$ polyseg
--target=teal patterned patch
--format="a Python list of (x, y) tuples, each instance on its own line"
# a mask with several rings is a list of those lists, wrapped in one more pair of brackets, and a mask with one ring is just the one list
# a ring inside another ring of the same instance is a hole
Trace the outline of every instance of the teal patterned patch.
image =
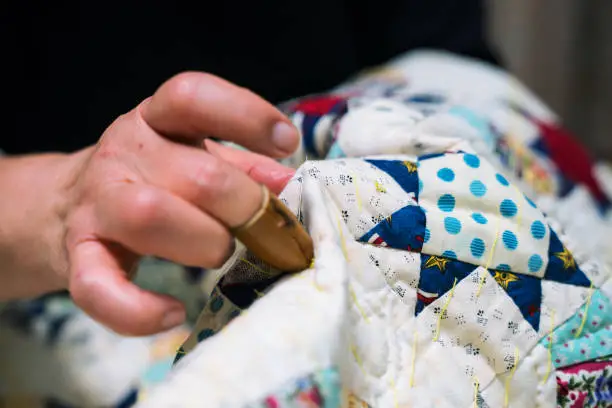
[[(556, 368), (564, 367), (591, 360), (599, 357), (612, 354), (612, 304), (605, 294), (596, 289), (592, 294), (590, 302), (585, 303), (573, 316), (555, 330), (552, 335), (552, 361)], [(540, 342), (544, 347), (549, 348), (549, 336), (545, 336)], [(586, 318), (583, 326), (583, 317), (586, 309)]]
[(330, 368), (321, 370), (292, 382), (279, 391), (268, 396), (258, 403), (249, 406), (249, 408), (336, 408), (341, 406), (341, 387), (339, 374), (335, 368)]

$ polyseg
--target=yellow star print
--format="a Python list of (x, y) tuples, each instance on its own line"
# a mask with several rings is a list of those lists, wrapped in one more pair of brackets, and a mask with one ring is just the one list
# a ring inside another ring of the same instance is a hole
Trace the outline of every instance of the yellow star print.
[(434, 256), (430, 256), (430, 258), (426, 261), (425, 266), (425, 268), (437, 267), (441, 272), (445, 272), (446, 265), (449, 261), (450, 260), (442, 257)]
[(386, 193), (387, 191), (383, 185), (378, 181), (376, 181), (375, 184), (376, 191), (380, 193)]
[(576, 264), (574, 259), (572, 255), (568, 250), (568, 249), (564, 247), (563, 251), (561, 252), (556, 253), (553, 255), (560, 259), (563, 263), (564, 269), (568, 269), (570, 268), (574, 269), (576, 268)]
[(514, 274), (509, 272), (499, 271), (495, 271), (494, 279), (495, 279), (497, 283), (505, 289), (507, 290), (510, 283), (513, 282), (517, 281), (520, 279)]
[(407, 161), (402, 162), (407, 169), (409, 173), (413, 173), (417, 171), (417, 166), (415, 163)]

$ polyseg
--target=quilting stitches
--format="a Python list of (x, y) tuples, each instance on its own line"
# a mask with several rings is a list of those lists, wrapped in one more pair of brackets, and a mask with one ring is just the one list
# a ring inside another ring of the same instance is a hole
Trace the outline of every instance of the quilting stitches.
[(389, 174), (404, 190), (408, 194), (415, 197), (415, 199), (418, 203), (419, 179), (417, 172), (417, 164), (410, 161), (386, 160), (365, 160), (369, 163), (377, 167), (381, 170)]
[(549, 335), (541, 340), (542, 345), (547, 347), (552, 340), (552, 363), (559, 368), (591, 360), (602, 355), (612, 355), (612, 305), (609, 299), (599, 290), (595, 290), (592, 294), (588, 311), (585, 304), (569, 319), (555, 329), (551, 339)]
[[(548, 233), (543, 215), (529, 204), (522, 194), (488, 163), (475, 155), (464, 153), (449, 153), (442, 156), (419, 161), (419, 177), (424, 187), (418, 201), (426, 212), (429, 237), (423, 248), (424, 253), (441, 255), (446, 251), (452, 251), (459, 260), (482, 266), (542, 276), (547, 263)], [(493, 248), (496, 230), (498, 229), (500, 244)]]
[(449, 258), (432, 255), (423, 255), (421, 259), (421, 271), (417, 296), (417, 301), (415, 309), (415, 315), (417, 315), (427, 306), (443, 295), (451, 289), (456, 278), (459, 282), (474, 271), (476, 266)]
[(341, 216), (354, 238), (358, 239), (367, 233), (379, 223), (385, 220), (395, 212), (404, 207), (416, 204), (416, 198), (414, 193), (408, 194), (404, 188), (391, 176), (377, 167), (360, 159), (343, 159), (310, 163), (304, 166), (299, 172), (309, 178), (319, 180), (341, 211)]
[[(416, 318), (417, 328), (411, 329), (419, 331), (419, 352), (416, 357), (416, 371), (415, 386), (422, 385), (430, 382), (425, 378), (432, 372), (424, 367), (439, 363), (448, 368), (457, 365), (463, 373), (466, 380), (473, 384), (474, 377), (478, 378), (480, 386), (485, 389), (495, 376), (513, 370), (518, 363), (516, 356), (525, 356), (537, 340), (537, 335), (502, 289), (492, 280), (487, 279), (483, 285), (480, 295), (477, 295), (482, 277), (489, 274), (482, 268), (478, 268), (457, 284), (451, 300), (449, 292), (435, 301)], [(435, 359), (425, 357), (435, 349), (431, 344), (437, 323), (441, 318), (441, 328), (439, 337), (433, 344), (449, 350), (450, 361), (439, 362)], [(459, 378), (449, 379), (440, 373), (439, 380), (432, 384), (431, 392), (447, 396), (446, 387), (456, 387), (464, 381)], [(473, 393), (462, 389), (460, 398), (473, 398)], [(444, 377), (448, 384), (440, 382)], [(409, 359), (408, 354), (402, 358)], [(448, 369), (439, 367), (443, 371)]]
[[(413, 308), (416, 303), (416, 293), (419, 281), (421, 258), (421, 254), (408, 251), (392, 251), (384, 248), (367, 245), (363, 245), (360, 250), (366, 252), (368, 256), (368, 261), (363, 265), (373, 265), (384, 277), (388, 286), (395, 292), (408, 307)], [(364, 274), (362, 264), (356, 264), (356, 275), (359, 277)]]
[(489, 270), (490, 274), (495, 280), (506, 292), (514, 302), (521, 312), (524, 318), (529, 322), (536, 332), (538, 332), (540, 323), (540, 317), (541, 313), (540, 308), (542, 297), (541, 281), (539, 278), (522, 274), (514, 274), (504, 271), (493, 271)]

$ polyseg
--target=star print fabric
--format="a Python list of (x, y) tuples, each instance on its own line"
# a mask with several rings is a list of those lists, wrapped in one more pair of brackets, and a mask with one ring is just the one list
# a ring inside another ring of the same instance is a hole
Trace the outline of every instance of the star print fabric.
[[(400, 58), (378, 73), (353, 80), (328, 93), (308, 96), (281, 106), (303, 133), (304, 145), (288, 162), (298, 170), (280, 197), (312, 235), (316, 250), (314, 266), (302, 273), (283, 277), (239, 246), (219, 275), (220, 279), (191, 336), (181, 350), (173, 377), (142, 405), (160, 408), (172, 399), (206, 401), (210, 406), (431, 407), (555, 407), (567, 394), (567, 367), (612, 354), (611, 342), (602, 340), (609, 325), (603, 315), (610, 303), (610, 259), (581, 238), (586, 224), (597, 237), (607, 231), (605, 198), (590, 177), (592, 164), (581, 158), (581, 171), (558, 165), (561, 156), (544, 123), (559, 129), (555, 115), (506, 73), (475, 62), (439, 53), (423, 52)], [(325, 372), (338, 373), (335, 393), (312, 385), (312, 379)], [(598, 387), (598, 401), (607, 401), (606, 385)], [(240, 366), (220, 375), (213, 368)]]
[(308, 230), (315, 244), (315, 261), (309, 270), (286, 276), (253, 256), (240, 243), (226, 265), (218, 271), (196, 326), (176, 353), (172, 375), (140, 395), (139, 407), (371, 407), (537, 407), (612, 406), (610, 387), (612, 268), (612, 220), (608, 196), (612, 189), (594, 175), (594, 167), (587, 154), (573, 145), (554, 113), (507, 73), (479, 62), (439, 52), (425, 51), (405, 55), (375, 71), (351, 80), (330, 91), (296, 99), (281, 106), (302, 133), (303, 145), (286, 163), (298, 169), (280, 197)]

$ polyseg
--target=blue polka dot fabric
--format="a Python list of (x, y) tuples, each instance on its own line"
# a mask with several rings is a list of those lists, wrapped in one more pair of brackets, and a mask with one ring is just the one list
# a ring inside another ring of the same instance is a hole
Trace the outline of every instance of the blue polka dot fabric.
[(448, 152), (443, 155), (419, 157), (418, 176), (423, 185), (418, 204), (425, 209), (429, 240), (424, 244), (423, 252), (440, 256), (446, 251), (452, 251), (460, 260), (493, 269), (496, 265), (508, 265), (508, 271), (530, 274), (542, 277), (547, 266), (550, 234), (543, 214), (531, 205), (520, 191), (509, 183), (508, 179), (475, 154), (461, 152)]
[(415, 313), (419, 314), (427, 305), (450, 290), (455, 280), (461, 281), (478, 266), (486, 267), (492, 277), (507, 293), (536, 332), (540, 325), (543, 279), (587, 288), (591, 283), (548, 225), (544, 216), (532, 202), (489, 164), (476, 155), (463, 152), (445, 152), (447, 153), (421, 157), (414, 164), (399, 160), (369, 161), (378, 169), (391, 176), (405, 192), (414, 194), (418, 205), (410, 205), (400, 209), (358, 239), (363, 242), (378, 246), (422, 252), (418, 300)]

